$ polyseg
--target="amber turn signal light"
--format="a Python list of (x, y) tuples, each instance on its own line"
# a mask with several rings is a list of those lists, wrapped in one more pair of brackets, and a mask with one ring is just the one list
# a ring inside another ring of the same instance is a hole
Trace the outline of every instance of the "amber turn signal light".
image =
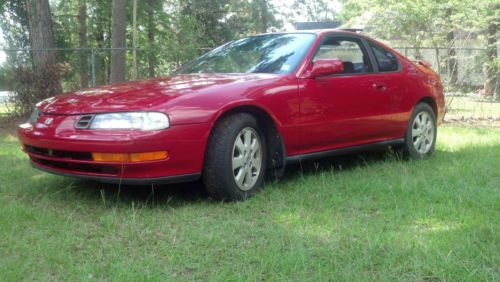
[(92, 153), (92, 157), (94, 161), (99, 162), (114, 162), (118, 163), (131, 162), (138, 162), (153, 161), (167, 159), (168, 157), (168, 151), (157, 151), (155, 152), (131, 153)]

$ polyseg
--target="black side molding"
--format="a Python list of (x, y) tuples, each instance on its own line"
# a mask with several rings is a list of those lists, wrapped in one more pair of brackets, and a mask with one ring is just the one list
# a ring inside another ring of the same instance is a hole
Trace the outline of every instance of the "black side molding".
[(373, 143), (356, 146), (342, 148), (331, 150), (311, 153), (298, 155), (290, 156), (286, 158), (286, 164), (291, 164), (304, 161), (308, 161), (323, 158), (352, 153), (364, 151), (369, 151), (377, 148), (398, 145), (404, 144), (404, 139), (402, 138), (400, 139), (388, 140), (380, 142)]
[(120, 178), (112, 177), (96, 176), (92, 176), (77, 174), (66, 173), (50, 170), (31, 162), (32, 167), (42, 171), (57, 175), (75, 178), (82, 179), (97, 181), (102, 183), (113, 184), (134, 185), (138, 186), (156, 184), (156, 185), (171, 184), (189, 182), (196, 181), (201, 177), (201, 173), (188, 174), (172, 176), (156, 178)]

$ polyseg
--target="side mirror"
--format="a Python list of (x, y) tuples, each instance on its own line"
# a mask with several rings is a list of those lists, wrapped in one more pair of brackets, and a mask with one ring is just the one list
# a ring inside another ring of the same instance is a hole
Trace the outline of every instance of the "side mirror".
[(313, 65), (311, 72), (310, 70), (309, 78), (314, 78), (327, 75), (343, 73), (344, 71), (344, 66), (342, 61), (337, 59), (322, 59), (314, 62)]

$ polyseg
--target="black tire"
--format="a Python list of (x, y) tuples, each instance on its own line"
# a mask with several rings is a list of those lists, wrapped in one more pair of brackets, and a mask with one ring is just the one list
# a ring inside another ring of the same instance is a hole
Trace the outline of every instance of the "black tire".
[[(422, 159), (430, 156), (434, 152), (437, 134), (436, 114), (430, 105), (426, 103), (420, 103), (415, 106), (410, 119), (405, 137), (405, 142), (402, 148), (402, 153), (406, 158), (415, 159)], [(423, 130), (417, 130), (418, 126), (416, 123), (416, 119), (418, 119), (417, 123), (422, 121), (421, 117), (426, 117), (430, 118), (428, 126), (423, 128)], [(420, 137), (421, 142), (417, 143)], [(428, 132), (432, 129), (432, 133)], [(423, 133), (417, 133), (419, 132), (425, 132)]]
[[(266, 161), (267, 152), (265, 139), (255, 117), (246, 113), (238, 113), (225, 117), (216, 123), (208, 142), (206, 151), (202, 178), (207, 192), (214, 200), (243, 200), (249, 198), (259, 190), (263, 183), (264, 176), (266, 169)], [(248, 185), (245, 189), (240, 188), (241, 183), (237, 184), (235, 172), (239, 170), (233, 170), (233, 160), (236, 148), (236, 138), (241, 138), (243, 130), (249, 130), (249, 127), (255, 135), (251, 137), (258, 137), (260, 142), (261, 152), (260, 161), (261, 159), (260, 170), (254, 177), (250, 176), (252, 185)]]

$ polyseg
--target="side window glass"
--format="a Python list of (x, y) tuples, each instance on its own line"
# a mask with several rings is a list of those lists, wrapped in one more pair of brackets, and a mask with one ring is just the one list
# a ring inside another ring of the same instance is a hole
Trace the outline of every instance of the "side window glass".
[(321, 45), (312, 62), (322, 59), (337, 59), (342, 61), (344, 66), (344, 73), (348, 74), (351, 73), (362, 73), (373, 72), (368, 57), (362, 48), (359, 40), (348, 38), (329, 38)]
[(376, 59), (378, 66), (380, 72), (386, 72), (397, 71), (399, 67), (399, 65), (398, 60), (394, 54), (380, 46), (370, 41), (369, 40), (369, 44), (372, 49)]

